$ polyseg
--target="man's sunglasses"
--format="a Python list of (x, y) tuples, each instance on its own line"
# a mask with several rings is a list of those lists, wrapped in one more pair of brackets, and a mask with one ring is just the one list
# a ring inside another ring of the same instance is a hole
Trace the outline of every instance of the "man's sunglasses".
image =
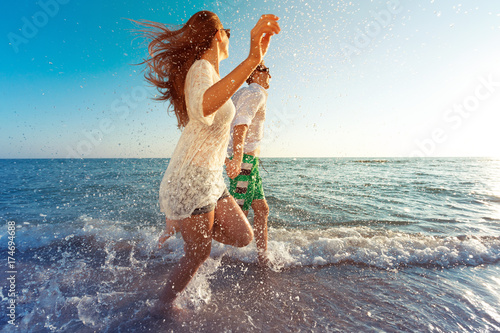
[(269, 68), (264, 67), (262, 66), (258, 66), (256, 69), (257, 71), (269, 73)]

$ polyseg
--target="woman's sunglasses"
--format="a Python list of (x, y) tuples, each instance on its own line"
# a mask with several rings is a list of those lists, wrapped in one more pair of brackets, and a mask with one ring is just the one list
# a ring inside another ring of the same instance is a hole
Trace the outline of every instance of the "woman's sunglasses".
[(230, 29), (218, 29), (217, 31), (223, 30), (223, 32), (224, 30), (227, 36), (229, 40), (230, 37)]

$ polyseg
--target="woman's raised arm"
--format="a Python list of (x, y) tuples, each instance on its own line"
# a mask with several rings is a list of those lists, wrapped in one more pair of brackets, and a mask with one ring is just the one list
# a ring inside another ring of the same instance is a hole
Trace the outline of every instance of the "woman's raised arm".
[(270, 41), (271, 36), (280, 32), (280, 28), (277, 21), (280, 19), (276, 16), (271, 14), (261, 15), (261, 17), (255, 26), (251, 31), (251, 35), (250, 52), (248, 57), (230, 73), (208, 89), (204, 94), (203, 99), (203, 112), (205, 117), (211, 115), (229, 100), (232, 96), (241, 86), (262, 60), (267, 51)]

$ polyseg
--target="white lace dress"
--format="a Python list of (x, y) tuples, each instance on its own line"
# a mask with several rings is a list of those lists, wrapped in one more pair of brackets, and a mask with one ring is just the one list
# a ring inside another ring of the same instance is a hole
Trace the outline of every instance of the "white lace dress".
[(186, 104), (189, 117), (189, 121), (182, 133), (161, 183), (159, 196), (160, 208), (167, 218), (177, 220), (189, 217), (195, 209), (215, 203), (222, 194), (225, 188), (224, 180), (222, 176), (230, 130), (230, 125), (235, 113), (234, 103), (230, 99), (212, 115), (204, 117), (202, 106), (204, 92), (215, 83), (221, 79), (210, 62), (203, 60), (196, 60), (189, 70), (186, 79), (185, 86)]

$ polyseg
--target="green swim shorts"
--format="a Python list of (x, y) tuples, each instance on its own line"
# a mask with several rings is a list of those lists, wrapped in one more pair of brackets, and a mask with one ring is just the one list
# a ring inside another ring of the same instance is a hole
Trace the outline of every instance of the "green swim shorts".
[(262, 179), (259, 173), (259, 158), (251, 155), (244, 154), (240, 174), (234, 179), (230, 179), (230, 193), (234, 198), (243, 211), (248, 211), (250, 208), (253, 200), (265, 199), (262, 183)]

